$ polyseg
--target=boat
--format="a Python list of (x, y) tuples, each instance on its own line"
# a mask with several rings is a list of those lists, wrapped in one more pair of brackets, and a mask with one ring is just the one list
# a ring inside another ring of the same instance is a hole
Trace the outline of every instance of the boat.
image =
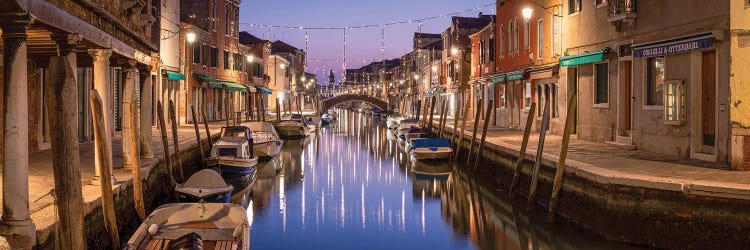
[(215, 142), (211, 150), (210, 157), (208, 160), (208, 166), (217, 169), (223, 178), (237, 190), (242, 190), (253, 182), (256, 169), (255, 167), (258, 162), (258, 157), (254, 157), (252, 147), (253, 143), (252, 132), (247, 126), (231, 126), (222, 128), (220, 139)]
[(444, 161), (420, 161), (412, 158), (412, 171), (416, 180), (447, 180), (452, 173), (453, 169), (451, 165)]
[(251, 122), (246, 125), (252, 132), (254, 154), (262, 160), (267, 160), (279, 155), (280, 151), (283, 146), (283, 141), (278, 133), (272, 123), (266, 122)]
[(332, 116), (327, 113), (325, 114), (323, 114), (320, 119), (321, 119), (321, 123), (322, 125), (326, 125), (328, 124), (334, 119), (333, 116)]
[(418, 127), (410, 127), (408, 131), (404, 133), (403, 134), (403, 139), (409, 142), (414, 139), (421, 138), (428, 138), (430, 135), (429, 130)]
[(178, 198), (180, 202), (197, 202), (201, 201), (215, 203), (228, 203), (230, 200), (231, 194), (234, 189), (232, 185), (227, 184), (219, 173), (212, 169), (204, 169), (194, 173), (184, 184), (178, 184), (175, 188)]
[(395, 114), (388, 116), (386, 123), (386, 124), (388, 128), (393, 130), (397, 129), (401, 121), (405, 119), (403, 116)]
[(410, 152), (411, 156), (417, 160), (440, 159), (446, 159), (450, 157), (453, 151), (451, 147), (451, 143), (448, 139), (440, 138), (425, 138), (427, 139), (412, 140), (410, 143)]
[(250, 249), (250, 226), (247, 215), (247, 211), (240, 205), (225, 203), (171, 203), (159, 207), (148, 216), (138, 228), (128, 241), (124, 249), (133, 250), (142, 249)]
[(415, 119), (405, 119), (400, 121), (399, 126), (397, 130), (397, 135), (400, 137), (406, 133), (412, 127), (419, 127), (419, 120)]
[(315, 130), (319, 130), (322, 124), (322, 122), (321, 118), (316, 115), (311, 115), (309, 116), (304, 116), (305, 121), (308, 126), (312, 125), (311, 129), (312, 128)]
[(285, 137), (292, 138), (306, 137), (306, 136), (310, 135), (313, 130), (307, 125), (305, 121), (301, 116), (297, 115), (293, 115), (289, 120), (283, 120), (277, 124), (278, 131), (280, 135)]

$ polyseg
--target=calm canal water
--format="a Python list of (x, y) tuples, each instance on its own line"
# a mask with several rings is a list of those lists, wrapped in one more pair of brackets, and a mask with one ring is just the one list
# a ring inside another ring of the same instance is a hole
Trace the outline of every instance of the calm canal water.
[[(386, 128), (384, 119), (374, 118), (357, 113), (341, 112), (339, 120), (307, 139), (286, 141), (281, 155), (272, 161), (260, 164), (253, 194), (238, 193), (232, 199), (247, 206), (251, 227), (251, 249), (258, 249), (626, 249), (630, 246), (606, 241), (590, 234), (567, 229), (563, 226), (544, 224), (542, 212), (528, 213), (487, 185), (474, 180), (451, 165), (435, 163), (428, 165), (413, 163), (392, 134)], [(437, 175), (429, 177), (419, 173), (429, 172)]]

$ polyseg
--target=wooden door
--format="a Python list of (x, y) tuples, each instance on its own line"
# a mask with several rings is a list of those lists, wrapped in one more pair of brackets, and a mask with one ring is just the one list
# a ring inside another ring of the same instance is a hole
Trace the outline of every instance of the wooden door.
[(707, 51), (702, 53), (702, 72), (701, 111), (701, 125), (703, 146), (715, 147), (715, 143), (716, 105), (716, 51)]

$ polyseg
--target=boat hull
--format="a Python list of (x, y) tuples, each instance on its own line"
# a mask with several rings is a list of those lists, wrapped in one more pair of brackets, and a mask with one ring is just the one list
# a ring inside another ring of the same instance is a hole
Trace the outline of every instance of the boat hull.
[(268, 160), (280, 154), (283, 143), (282, 141), (268, 141), (270, 142), (257, 143), (253, 145), (254, 154), (262, 160)]
[(287, 137), (305, 137), (309, 135), (310, 133), (310, 128), (301, 126), (278, 126), (278, 131), (280, 135), (280, 136)]
[(245, 188), (253, 182), (256, 169), (255, 167), (258, 161), (257, 157), (250, 159), (229, 159), (224, 157), (220, 157), (217, 159), (211, 159), (209, 163), (209, 167), (214, 167), (221, 175), (224, 180), (230, 185), (234, 186), (235, 190), (241, 190)]
[(410, 151), (411, 156), (417, 160), (437, 160), (448, 159), (454, 151), (449, 147), (437, 147), (435, 148), (415, 148)]

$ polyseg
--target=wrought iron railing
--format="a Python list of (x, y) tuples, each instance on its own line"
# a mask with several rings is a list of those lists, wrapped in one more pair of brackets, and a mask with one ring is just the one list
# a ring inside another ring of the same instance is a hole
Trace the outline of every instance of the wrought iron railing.
[(636, 11), (636, 0), (611, 0), (608, 2), (609, 8), (609, 17), (613, 17), (632, 14), (637, 12)]

